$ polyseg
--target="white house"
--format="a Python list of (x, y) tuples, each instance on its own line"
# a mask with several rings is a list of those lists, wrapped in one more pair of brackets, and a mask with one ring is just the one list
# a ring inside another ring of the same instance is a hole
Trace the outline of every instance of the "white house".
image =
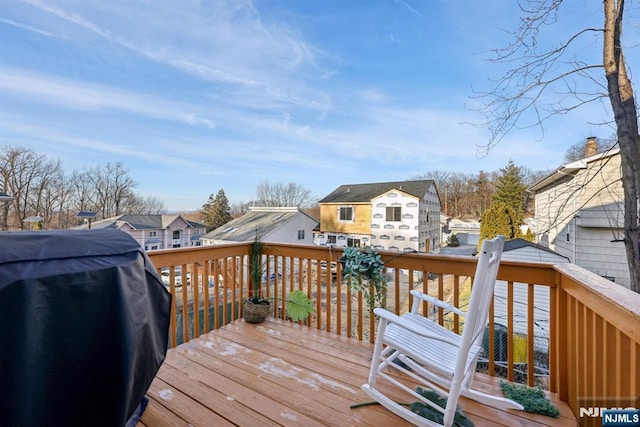
[(321, 220), (320, 229), (316, 234), (314, 241), (320, 245), (353, 246), (371, 246), (381, 250), (410, 251), (433, 253), (440, 252), (440, 200), (433, 180), (390, 182), (342, 185), (320, 201)]
[[(568, 258), (575, 264), (628, 288), (630, 284), (630, 277), (623, 240), (624, 202), (622, 183), (621, 161), (619, 149), (612, 149), (603, 153), (592, 155), (570, 163), (565, 164), (529, 188), (535, 195), (536, 241), (541, 244)], [(590, 139), (590, 143), (595, 143), (595, 139)]]
[(263, 242), (301, 244), (313, 244), (313, 231), (319, 224), (317, 220), (296, 207), (250, 207), (248, 212), (242, 216), (232, 220), (201, 237), (204, 245), (210, 245), (224, 243), (251, 242), (258, 236)]
[(463, 245), (477, 245), (479, 240), (480, 230), (480, 222), (477, 220), (454, 218), (449, 217), (443, 227), (442, 232), (442, 241), (447, 243), (447, 239), (452, 235), (456, 235), (460, 244)]

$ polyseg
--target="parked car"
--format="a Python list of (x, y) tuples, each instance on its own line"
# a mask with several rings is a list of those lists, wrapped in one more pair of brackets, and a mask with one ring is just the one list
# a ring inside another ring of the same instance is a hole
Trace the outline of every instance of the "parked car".
[[(182, 287), (182, 273), (180, 267), (176, 267), (174, 271), (174, 283), (176, 287)], [(161, 269), (161, 277), (163, 282), (166, 286), (170, 286), (170, 269), (167, 267)], [(191, 273), (187, 272), (187, 284), (191, 283), (190, 282), (190, 274)]]

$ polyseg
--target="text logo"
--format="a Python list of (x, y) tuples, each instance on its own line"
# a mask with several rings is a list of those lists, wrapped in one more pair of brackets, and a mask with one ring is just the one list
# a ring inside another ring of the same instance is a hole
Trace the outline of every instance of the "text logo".
[(629, 408), (625, 409), (605, 409), (602, 413), (602, 427), (640, 427), (640, 410), (633, 408)]

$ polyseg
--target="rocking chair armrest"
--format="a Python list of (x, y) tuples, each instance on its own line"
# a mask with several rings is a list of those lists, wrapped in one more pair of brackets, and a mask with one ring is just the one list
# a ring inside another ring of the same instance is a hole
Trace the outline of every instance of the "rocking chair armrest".
[(388, 323), (393, 323), (411, 332), (424, 337), (444, 342), (458, 348), (460, 344), (448, 338), (434, 333), (416, 323), (407, 320), (383, 308), (374, 308), (374, 314)]
[(456, 307), (438, 299), (417, 290), (410, 290), (411, 294), (416, 297), (424, 301), (426, 301), (460, 316), (465, 317), (466, 313)]

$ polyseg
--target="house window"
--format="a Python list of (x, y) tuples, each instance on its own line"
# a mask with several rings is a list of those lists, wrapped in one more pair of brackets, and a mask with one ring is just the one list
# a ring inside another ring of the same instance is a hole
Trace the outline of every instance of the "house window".
[(339, 209), (339, 220), (342, 221), (348, 221), (352, 222), (354, 220), (353, 215), (353, 207), (351, 206), (341, 206)]
[(305, 238), (305, 230), (298, 230), (297, 232), (298, 240), (304, 240)]
[(347, 246), (352, 247), (359, 247), (361, 246), (361, 242), (360, 239), (347, 238)]
[(174, 230), (173, 233), (173, 239), (180, 239), (181, 235), (180, 230)]
[(157, 231), (149, 231), (149, 237), (157, 237)]
[(334, 235), (328, 235), (327, 238), (327, 243), (330, 244), (336, 244), (336, 236)]
[(386, 221), (392, 222), (398, 222), (402, 221), (401, 214), (401, 207), (397, 206), (393, 206), (395, 207), (386, 207)]

